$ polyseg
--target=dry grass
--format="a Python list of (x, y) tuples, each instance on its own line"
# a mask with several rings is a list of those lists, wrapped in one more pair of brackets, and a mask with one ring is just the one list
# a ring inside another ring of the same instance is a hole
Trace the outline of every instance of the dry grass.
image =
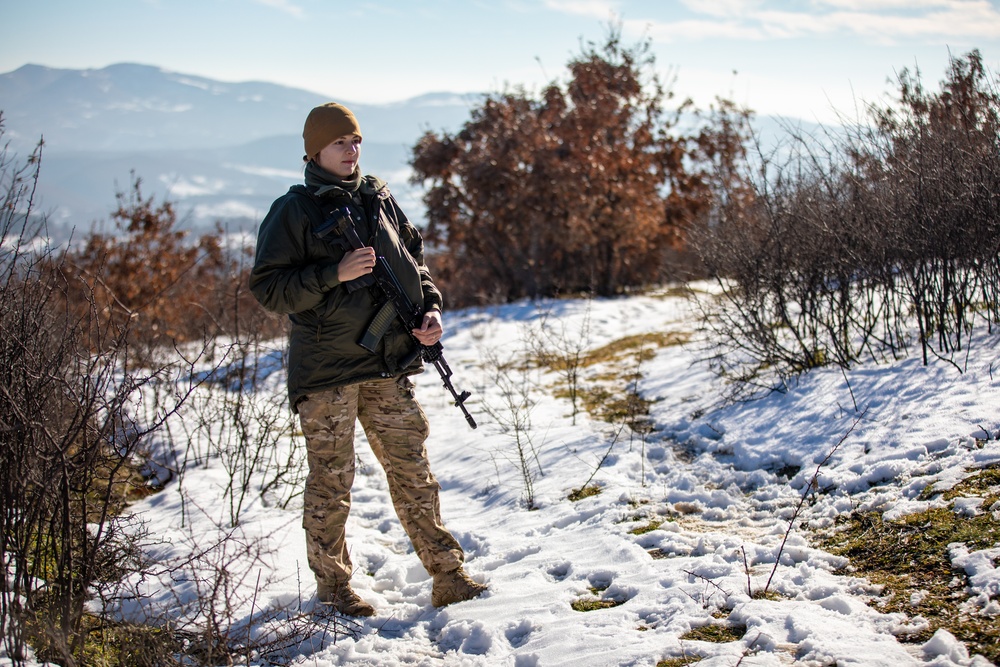
[(928, 500), (936, 495), (949, 502), (960, 497), (982, 497), (984, 512), (972, 517), (957, 515), (951, 502), (947, 507), (933, 508), (892, 521), (884, 521), (879, 513), (853, 513), (842, 519), (833, 534), (822, 540), (821, 547), (850, 559), (849, 571), (852, 575), (864, 577), (881, 588), (881, 594), (872, 601), (877, 608), (888, 613), (898, 612), (911, 616), (921, 616), (929, 622), (925, 630), (900, 638), (905, 641), (926, 642), (939, 628), (945, 628), (968, 646), (971, 653), (979, 653), (995, 662), (1000, 662), (1000, 622), (977, 613), (969, 605), (968, 579), (965, 572), (952, 568), (948, 545), (963, 542), (971, 552), (1000, 545), (1000, 523), (988, 509), (1000, 500), (1000, 466), (980, 470), (949, 490), (939, 493), (926, 489), (924, 495)]

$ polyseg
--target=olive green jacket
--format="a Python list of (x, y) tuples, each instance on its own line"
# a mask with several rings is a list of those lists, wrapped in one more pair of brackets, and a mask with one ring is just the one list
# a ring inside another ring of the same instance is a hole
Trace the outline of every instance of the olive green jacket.
[[(376, 288), (348, 289), (354, 285), (339, 283), (336, 268), (350, 246), (338, 236), (321, 238), (313, 232), (324, 222), (320, 206), (333, 197), (346, 204), (351, 194), (338, 189), (324, 194), (318, 201), (300, 184), (275, 201), (259, 228), (253, 269), (250, 276), (250, 289), (258, 301), (269, 311), (288, 315), (292, 325), (289, 338), (288, 389), (290, 404), (296, 412), (298, 400), (309, 394), (345, 384), (420, 372), (423, 366), (419, 356), (403, 369), (399, 363), (413, 355), (415, 344), (397, 317), (372, 353), (358, 344), (381, 306)], [(367, 175), (349, 203), (359, 237), (376, 250), (377, 262), (384, 262), (395, 274), (411, 301), (423, 311), (442, 308), (442, 299), (423, 260), (423, 242), (418, 230), (412, 225), (389, 192), (385, 182)]]

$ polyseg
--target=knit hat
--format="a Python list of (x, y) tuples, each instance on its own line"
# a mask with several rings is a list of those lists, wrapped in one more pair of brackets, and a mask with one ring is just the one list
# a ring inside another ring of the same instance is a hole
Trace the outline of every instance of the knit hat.
[(360, 127), (354, 114), (344, 106), (333, 102), (314, 107), (308, 115), (304, 126), (303, 135), (306, 161), (313, 158), (326, 146), (339, 137), (350, 134), (361, 136)]

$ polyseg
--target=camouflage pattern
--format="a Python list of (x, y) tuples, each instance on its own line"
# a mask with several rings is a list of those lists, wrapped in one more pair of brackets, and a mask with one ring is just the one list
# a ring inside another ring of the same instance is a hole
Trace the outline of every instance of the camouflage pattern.
[(356, 419), (360, 421), (375, 455), (385, 471), (394, 508), (422, 563), (430, 575), (455, 570), (462, 565), (464, 558), (461, 546), (442, 524), (439, 500), (440, 486), (430, 470), (425, 444), (429, 431), (428, 420), (413, 395), (413, 384), (406, 376), (346, 385), (308, 395), (298, 406), (302, 429), (306, 438), (309, 472), (305, 485), (303, 526), (306, 532), (309, 565), (319, 582), (345, 582), (351, 577), (352, 565), (345, 535), (345, 527), (351, 504), (351, 488), (355, 473), (354, 433)]

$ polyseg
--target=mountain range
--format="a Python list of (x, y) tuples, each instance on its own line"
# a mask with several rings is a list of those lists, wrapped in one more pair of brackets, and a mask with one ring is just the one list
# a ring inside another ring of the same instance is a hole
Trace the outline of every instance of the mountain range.
[[(44, 141), (35, 210), (48, 215), (50, 233), (56, 237), (104, 228), (115, 205), (115, 192), (128, 192), (133, 178), (141, 179), (143, 195), (173, 201), (185, 227), (200, 231), (220, 222), (232, 229), (256, 225), (276, 196), (301, 179), (302, 151), (301, 127), (310, 108), (331, 100), (317, 93), (264, 82), (229, 83), (138, 64), (118, 64), (99, 69), (56, 69), (30, 64), (0, 76), (0, 110), (8, 156), (26, 157), (40, 141)], [(419, 187), (408, 183), (408, 163), (413, 145), (425, 131), (455, 131), (467, 120), (479, 96), (433, 93), (394, 103), (377, 105), (352, 102), (348, 93), (338, 100), (354, 110), (365, 134), (362, 169), (385, 178), (405, 209), (416, 219), (423, 217)]]
[[(99, 69), (57, 69), (28, 64), (0, 76), (0, 113), (3, 122), (0, 149), (23, 159), (44, 139), (35, 211), (47, 216), (49, 235), (58, 241), (92, 231), (113, 232), (109, 219), (116, 206), (116, 192), (128, 193), (135, 178), (141, 180), (143, 196), (173, 202), (180, 218), (180, 226), (197, 232), (210, 230), (219, 222), (232, 231), (254, 230), (274, 199), (302, 179), (302, 125), (310, 108), (331, 100), (319, 93), (263, 82), (230, 83), (139, 64), (118, 64)], [(423, 187), (409, 182), (412, 148), (425, 132), (457, 132), (481, 103), (484, 94), (430, 93), (390, 104), (353, 103), (347, 90), (340, 101), (357, 113), (365, 136), (361, 169), (386, 179), (406, 213), (420, 226), (424, 219)], [(780, 144), (790, 122), (777, 117), (755, 117), (752, 124), (762, 144)], [(817, 125), (792, 121), (802, 132), (817, 135)]]

